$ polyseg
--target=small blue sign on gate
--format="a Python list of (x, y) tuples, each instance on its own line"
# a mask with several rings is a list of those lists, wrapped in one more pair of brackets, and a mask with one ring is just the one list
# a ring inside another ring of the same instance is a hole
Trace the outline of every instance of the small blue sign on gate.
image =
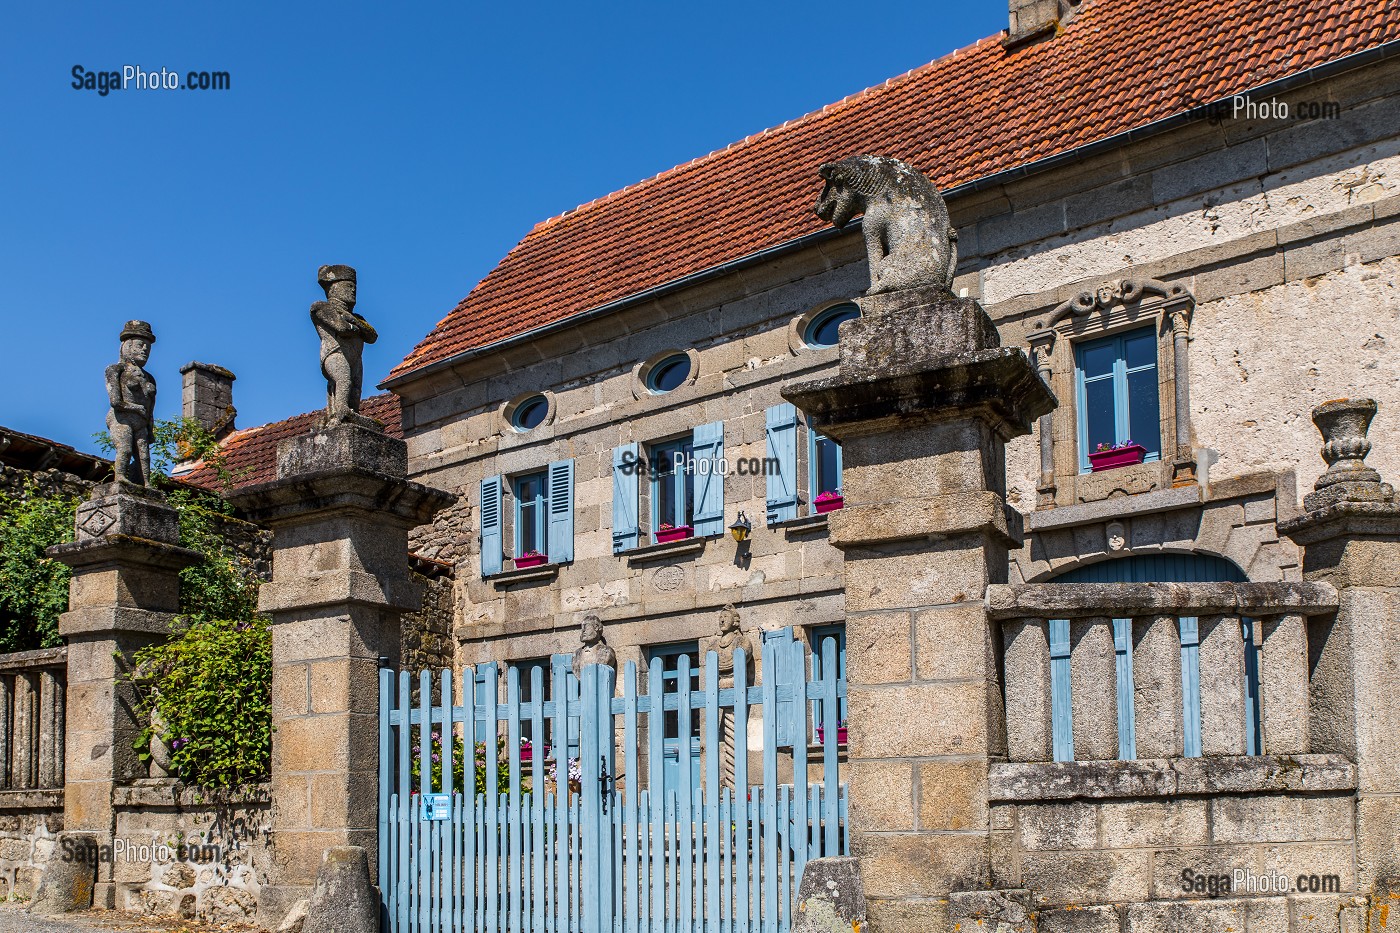
[(432, 795), (423, 795), (421, 809), (421, 820), (426, 821), (442, 821), (451, 819), (451, 796), (444, 794), (436, 794)]

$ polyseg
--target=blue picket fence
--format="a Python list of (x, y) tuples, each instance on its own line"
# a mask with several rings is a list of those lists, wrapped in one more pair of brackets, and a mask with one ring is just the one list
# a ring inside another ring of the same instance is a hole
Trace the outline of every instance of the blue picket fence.
[[(846, 786), (839, 781), (839, 710), (847, 688), (838, 675), (836, 642), (829, 639), (822, 646), (821, 675), (746, 683), (743, 652), (736, 652), (734, 687), (720, 689), (716, 654), (705, 657), (699, 690), (693, 688), (688, 658), (680, 658), (679, 678), (665, 679), (660, 658), (649, 665), (646, 693), (639, 693), (636, 665), (624, 666), (620, 696), (611, 667), (589, 666), (578, 680), (556, 665), (548, 698), (522, 701), (519, 672), (512, 667), (503, 679), (494, 663), (461, 673), (418, 674), (418, 703), (411, 702), (413, 680), (407, 672), (380, 671), (379, 869), (384, 929), (396, 933), (639, 933), (788, 933), (798, 886), (807, 860), (849, 852)], [(702, 777), (697, 783), (689, 767), (673, 768), (670, 786), (664, 776), (666, 715), (676, 735), (691, 736), (698, 716)], [(763, 645), (763, 671), (810, 671), (802, 643), (770, 642)], [(761, 778), (749, 783), (749, 725), (757, 720), (762, 729)], [(544, 671), (530, 671), (529, 698), (543, 698)], [(521, 737), (525, 725), (536, 744), (522, 761)], [(810, 761), (809, 736), (819, 735), (820, 765)], [(457, 755), (468, 755), (459, 787), (453, 773)], [(547, 727), (555, 742), (549, 760), (542, 741)], [(426, 731), (461, 741), (422, 741)], [(484, 760), (484, 781), (477, 776), (478, 743)], [(796, 736), (790, 746), (779, 747), (779, 736)], [(561, 787), (548, 776), (556, 768)]]

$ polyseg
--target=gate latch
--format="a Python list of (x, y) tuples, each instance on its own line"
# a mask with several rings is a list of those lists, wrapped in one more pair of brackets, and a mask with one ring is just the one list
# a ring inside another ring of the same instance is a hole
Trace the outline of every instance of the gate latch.
[(611, 785), (611, 779), (608, 773), (605, 755), (600, 757), (600, 775), (599, 780), (601, 805), (603, 814), (608, 814)]

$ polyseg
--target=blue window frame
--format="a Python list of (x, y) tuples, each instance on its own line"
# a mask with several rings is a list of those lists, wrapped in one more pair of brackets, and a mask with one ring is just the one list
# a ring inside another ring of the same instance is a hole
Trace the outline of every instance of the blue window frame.
[[(538, 699), (541, 703), (550, 701), (552, 693), (552, 657), (541, 657), (512, 663), (519, 671), (519, 695), (522, 705)], [(530, 740), (534, 745), (533, 726), (530, 715), (522, 714), (520, 726), (520, 733), (523, 739)], [(531, 678), (534, 669), (539, 669), (541, 673), (541, 695), (537, 699), (533, 693)], [(542, 722), (543, 734), (541, 738), (544, 745), (550, 745), (551, 719), (545, 717)], [(533, 762), (543, 761), (544, 749), (533, 750)]]
[[(693, 453), (693, 444), (690, 436), (668, 442), (652, 445), (650, 449), (651, 461), (651, 514), (653, 530), (659, 529), (663, 523), (677, 527), (694, 525), (694, 492), (690, 464)], [(676, 462), (678, 456), (686, 465), (677, 470)]]
[[(810, 633), (810, 641), (812, 656), (813, 680), (819, 680), (826, 675), (823, 669), (825, 644), (829, 638), (836, 641), (836, 650), (837, 677), (843, 681), (846, 677), (846, 628), (844, 623), (813, 627)], [(822, 727), (826, 714), (820, 700), (814, 703), (814, 727)], [(838, 702), (837, 720), (843, 723), (847, 718), (847, 700), (841, 697)]]
[(803, 340), (810, 347), (818, 349), (836, 346), (839, 340), (839, 326), (844, 322), (860, 316), (860, 309), (855, 303), (846, 302), (829, 308), (821, 312), (808, 323), (803, 334)]
[(540, 472), (517, 477), (512, 481), (515, 498), (515, 556), (519, 557), (531, 551), (547, 553), (547, 507), (548, 501), (546, 473)]
[(1120, 445), (1130, 440), (1146, 448), (1145, 461), (1155, 461), (1161, 458), (1161, 436), (1156, 333), (1149, 327), (1077, 345), (1075, 349), (1080, 472), (1090, 472), (1089, 453), (1096, 451), (1100, 444)]
[(511, 419), (514, 428), (523, 432), (531, 430), (543, 422), (548, 413), (549, 404), (547, 398), (542, 395), (536, 395), (526, 400), (516, 407)]
[(815, 512), (815, 501), (817, 496), (824, 492), (834, 492), (841, 495), (842, 483), (842, 453), (840, 445), (813, 428), (809, 423), (808, 429), (809, 443), (808, 473), (809, 485), (808, 501), (810, 510)]
[(646, 377), (646, 385), (651, 392), (659, 394), (671, 391), (684, 384), (691, 372), (691, 362), (688, 354), (678, 353), (662, 359), (650, 368)]

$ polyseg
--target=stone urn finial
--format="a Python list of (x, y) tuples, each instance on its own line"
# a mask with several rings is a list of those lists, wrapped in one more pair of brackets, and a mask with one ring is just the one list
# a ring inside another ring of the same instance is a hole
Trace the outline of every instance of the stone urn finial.
[(1379, 473), (1363, 462), (1373, 446), (1366, 435), (1379, 406), (1373, 399), (1335, 399), (1313, 409), (1313, 420), (1323, 437), (1324, 443), (1321, 452), (1329, 467), (1315, 483), (1315, 492), (1304, 498), (1304, 508), (1314, 511), (1341, 501), (1388, 501), (1394, 497), (1393, 487), (1383, 482)]
[(1381, 477), (1377, 471), (1366, 466), (1363, 461), (1373, 447), (1366, 434), (1379, 406), (1373, 399), (1340, 399), (1325, 403), (1313, 409), (1313, 420), (1324, 438), (1321, 453), (1330, 468), (1316, 481), (1315, 488), (1319, 490), (1338, 482), (1381, 482)]

